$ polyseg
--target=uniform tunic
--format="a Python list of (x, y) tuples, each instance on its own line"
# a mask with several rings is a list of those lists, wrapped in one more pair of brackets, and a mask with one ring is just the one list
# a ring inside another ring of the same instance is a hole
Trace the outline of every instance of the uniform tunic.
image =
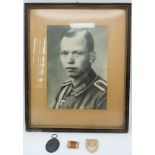
[(95, 74), (95, 72), (91, 69), (87, 77), (86, 77), (80, 82), (78, 86), (74, 88), (74, 87), (71, 80), (64, 83), (62, 85), (58, 93), (56, 98), (56, 102), (53, 108), (60, 109), (106, 109), (107, 103), (107, 85), (106, 81), (102, 79), (102, 78)]

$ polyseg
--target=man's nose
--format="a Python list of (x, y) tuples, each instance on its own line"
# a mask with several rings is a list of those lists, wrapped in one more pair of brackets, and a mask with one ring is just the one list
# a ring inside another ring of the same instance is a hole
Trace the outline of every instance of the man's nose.
[(73, 54), (69, 54), (68, 57), (68, 62), (67, 60), (68, 64), (74, 64), (75, 60)]

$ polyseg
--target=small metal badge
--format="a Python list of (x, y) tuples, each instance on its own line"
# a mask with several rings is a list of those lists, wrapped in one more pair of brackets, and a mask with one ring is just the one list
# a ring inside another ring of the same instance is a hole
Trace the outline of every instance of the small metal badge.
[(69, 148), (77, 148), (75, 149), (79, 148), (79, 142), (75, 141), (68, 141), (67, 146)]
[(54, 133), (51, 137), (53, 138), (49, 140), (46, 145), (46, 150), (51, 153), (52, 153), (58, 150), (60, 143), (57, 138), (57, 135), (55, 134)]
[(86, 147), (88, 151), (93, 153), (94, 152), (98, 149), (98, 140), (96, 139), (86, 139)]

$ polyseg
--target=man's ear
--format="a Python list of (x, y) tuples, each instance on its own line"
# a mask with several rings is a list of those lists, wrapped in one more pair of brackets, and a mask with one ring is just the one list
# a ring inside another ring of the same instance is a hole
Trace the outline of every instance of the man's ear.
[(91, 51), (89, 54), (89, 62), (92, 63), (94, 62), (96, 58), (95, 51)]

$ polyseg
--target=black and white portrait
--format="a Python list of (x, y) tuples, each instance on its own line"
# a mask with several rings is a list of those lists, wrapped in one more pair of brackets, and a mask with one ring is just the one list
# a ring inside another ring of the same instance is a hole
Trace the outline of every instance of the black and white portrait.
[(108, 31), (106, 26), (83, 27), (63, 26), (50, 26), (50, 24), (47, 28), (47, 82), (48, 106), (49, 108), (60, 109), (107, 109), (107, 59), (108, 35)]

